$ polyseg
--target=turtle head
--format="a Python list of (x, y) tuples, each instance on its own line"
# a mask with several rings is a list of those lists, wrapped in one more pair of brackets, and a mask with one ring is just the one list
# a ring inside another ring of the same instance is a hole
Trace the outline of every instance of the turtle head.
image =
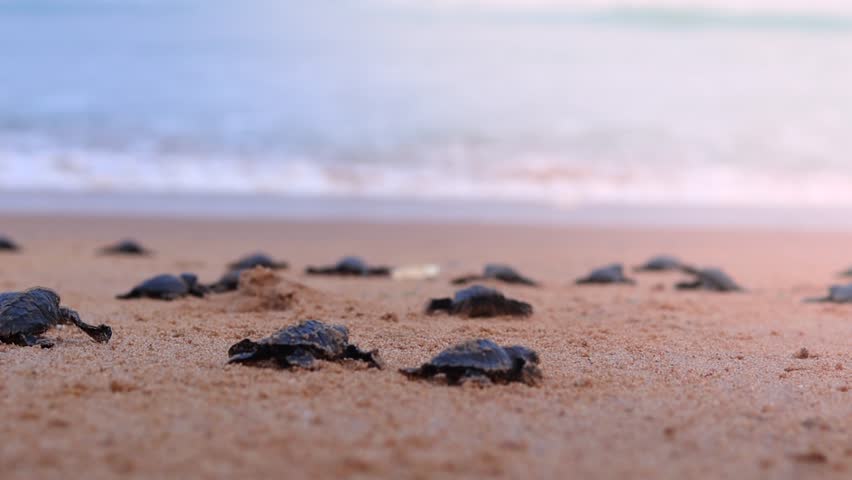
[(190, 289), (195, 288), (198, 284), (198, 279), (197, 275), (190, 273), (183, 273), (179, 276)]
[(198, 297), (202, 297), (208, 292), (208, 288), (198, 282), (198, 278), (195, 274), (189, 273), (181, 273), (180, 277), (187, 287), (188, 291), (190, 294)]
[(503, 347), (513, 362), (521, 361), (525, 364), (538, 364), (540, 360), (537, 352), (523, 346), (516, 345), (514, 346)]
[(536, 352), (528, 348), (521, 346), (510, 346), (508, 347), (503, 347), (513, 362), (513, 373), (517, 380), (530, 385), (536, 385), (542, 378), (542, 373), (538, 366), (539, 362), (539, 357)]

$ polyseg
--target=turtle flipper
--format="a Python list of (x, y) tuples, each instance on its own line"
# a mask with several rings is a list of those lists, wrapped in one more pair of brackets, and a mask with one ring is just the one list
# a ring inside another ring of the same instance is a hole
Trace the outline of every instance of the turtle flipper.
[(347, 358), (364, 361), (371, 367), (379, 369), (383, 369), (385, 364), (378, 352), (378, 350), (364, 351), (353, 345), (347, 345), (344, 355)]
[(132, 299), (141, 298), (141, 292), (137, 289), (135, 288), (130, 291), (124, 294), (117, 295), (116, 298), (119, 299)]
[(60, 307), (60, 321), (63, 323), (69, 323), (74, 325), (82, 330), (94, 340), (100, 343), (104, 343), (110, 340), (112, 333), (112, 328), (104, 324), (94, 326), (86, 323), (81, 320), (77, 312), (73, 310), (64, 307)]
[(479, 372), (467, 372), (457, 379), (453, 384), (463, 385), (470, 385), (482, 387), (486, 387), (493, 384), (492, 380), (487, 376)]
[(385, 277), (391, 275), (391, 267), (379, 266), (381, 267), (373, 267), (369, 268), (366, 272), (367, 276), (372, 276)]
[(42, 348), (51, 348), (54, 346), (54, 342), (46, 338), (30, 334), (19, 333), (3, 339), (5, 342), (21, 346), (28, 347), (39, 346)]
[(528, 316), (533, 313), (533, 309), (531, 305), (525, 302), (517, 301), (518, 300), (507, 299), (505, 303), (504, 314), (514, 315), (521, 316)]
[(451, 280), (451, 284), (460, 285), (478, 281), (483, 280), (483, 277), (478, 275), (465, 275), (463, 276), (457, 277)]
[(307, 350), (299, 348), (283, 358), (282, 366), (296, 366), (307, 369), (311, 369), (314, 367), (315, 359)]
[(689, 290), (701, 288), (702, 282), (699, 280), (696, 281), (688, 282), (680, 282), (675, 285), (676, 288), (682, 290)]

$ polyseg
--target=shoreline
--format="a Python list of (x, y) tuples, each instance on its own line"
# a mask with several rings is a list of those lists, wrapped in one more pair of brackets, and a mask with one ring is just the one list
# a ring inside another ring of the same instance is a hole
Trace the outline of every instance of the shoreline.
[(42, 217), (63, 216), (108, 218), (195, 219), (230, 221), (271, 221), (384, 223), (512, 225), (605, 228), (723, 229), (813, 231), (852, 231), (852, 207), (727, 207), (652, 205), (638, 206), (616, 205), (594, 205), (559, 208), (546, 205), (518, 202), (443, 199), (327, 197), (265, 195), (84, 192), (0, 191), (0, 215), (15, 217), (38, 216)]

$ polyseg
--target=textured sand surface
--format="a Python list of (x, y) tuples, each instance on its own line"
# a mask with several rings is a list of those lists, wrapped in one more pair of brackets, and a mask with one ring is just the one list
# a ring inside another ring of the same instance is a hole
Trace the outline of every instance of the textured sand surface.
[[(95, 344), (80, 332), (65, 327), (47, 334), (60, 340), (52, 350), (0, 345), (0, 478), (271, 478), (651, 478), (851, 478), (852, 467), (852, 306), (802, 304), (801, 297), (820, 295), (851, 262), (852, 233), (656, 231), (486, 227), (91, 220), (6, 218), (0, 225), (27, 249), (19, 255), (0, 254), (0, 290), (12, 290), (41, 285), (53, 288), (90, 323), (110, 323), (115, 333), (109, 345)], [(324, 363), (315, 371), (284, 371), (225, 365), (227, 347), (245, 337), (257, 338), (309, 317), (348, 325), (354, 344), (380, 350), (389, 367), (381, 372), (355, 363)], [(406, 380), (395, 369), (420, 364), (445, 347), (474, 336), (527, 345), (540, 352), (545, 379), (541, 386), (450, 387)], [(292, 303), (248, 303), (237, 293), (167, 302), (114, 300), (114, 296), (154, 273), (195, 271), (206, 281), (216, 280), (230, 260), (259, 249), (292, 262), (279, 288), (294, 295)], [(449, 277), (479, 270), (485, 261), (506, 261), (545, 284), (542, 288), (499, 286), (507, 295), (531, 302), (537, 311), (530, 319), (461, 319), (420, 313), (427, 298), (452, 293)], [(639, 274), (637, 286), (574, 286), (571, 281), (594, 267), (617, 260), (632, 265), (663, 251), (700, 264), (722, 266), (750, 291), (739, 295), (673, 291), (678, 274)], [(443, 266), (442, 276), (436, 281), (312, 278), (300, 273), (306, 265), (327, 263), (352, 252), (376, 263), (400, 264), (434, 262)], [(152, 258), (98, 257), (94, 249), (125, 236), (134, 236), (158, 253)], [(799, 359), (793, 355), (803, 347), (816, 357)]]

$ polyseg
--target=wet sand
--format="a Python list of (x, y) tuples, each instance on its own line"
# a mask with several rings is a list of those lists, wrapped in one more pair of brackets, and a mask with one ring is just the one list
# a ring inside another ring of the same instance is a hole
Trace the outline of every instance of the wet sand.
[[(295, 478), (850, 478), (852, 465), (852, 306), (802, 304), (801, 297), (820, 295), (852, 261), (850, 233), (611, 229), (369, 224), (24, 218), (0, 217), (1, 229), (27, 248), (20, 255), (0, 254), (0, 290), (12, 290), (41, 285), (53, 288), (90, 323), (108, 322), (115, 330), (111, 343), (101, 346), (69, 327), (48, 333), (59, 341), (53, 350), (0, 345), (0, 478), (263, 478), (283, 476)], [(245, 337), (258, 338), (307, 317), (348, 325), (354, 344), (380, 350), (389, 367), (381, 372), (355, 363), (324, 363), (315, 371), (284, 371), (225, 365), (227, 347)], [(216, 280), (230, 260), (259, 248), (292, 263), (279, 288), (295, 292), (289, 307), (247, 304), (239, 293), (171, 302), (114, 300), (114, 296), (155, 273), (194, 271), (206, 281)], [(406, 380), (395, 369), (420, 364), (445, 347), (474, 336), (527, 345), (540, 352), (545, 379), (541, 386), (450, 387)], [(486, 261), (505, 261), (545, 284), (542, 288), (496, 285), (507, 294), (534, 304), (537, 313), (527, 319), (461, 319), (420, 313), (427, 298), (452, 293), (449, 277), (479, 270)], [(631, 265), (664, 251), (702, 265), (721, 265), (750, 291), (739, 295), (673, 291), (678, 274), (642, 274), (636, 286), (574, 286), (571, 281), (593, 267), (619, 260)], [(307, 264), (325, 264), (352, 252), (376, 263), (401, 264), (435, 262), (444, 269), (436, 281), (316, 278), (300, 274)], [(95, 249), (125, 236), (135, 237), (158, 253), (152, 258), (99, 257)], [(794, 358), (805, 347), (813, 358)]]

